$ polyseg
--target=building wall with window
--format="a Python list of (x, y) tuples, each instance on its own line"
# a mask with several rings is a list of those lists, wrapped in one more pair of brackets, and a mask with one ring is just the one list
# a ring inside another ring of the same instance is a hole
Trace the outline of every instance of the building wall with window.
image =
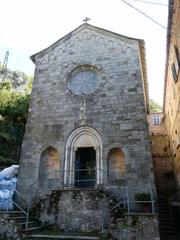
[(164, 107), (165, 119), (167, 128), (167, 132), (171, 150), (171, 155), (173, 162), (174, 167), (174, 171), (178, 186), (180, 186), (180, 180), (179, 182), (180, 176), (180, 7), (179, 9), (180, 2), (177, 0), (170, 0), (169, 3), (169, 8), (168, 27), (169, 31), (167, 34), (167, 45), (166, 68), (165, 78), (164, 99)]
[(167, 132), (166, 130), (164, 114), (162, 113), (152, 113), (148, 115), (148, 121), (150, 137), (151, 149), (152, 156), (163, 156), (167, 154), (168, 145), (167, 136)]
[(173, 173), (173, 164), (171, 160), (171, 154), (169, 142), (166, 125), (165, 117), (164, 113), (160, 112), (158, 113), (152, 113), (148, 115), (148, 119), (150, 138), (151, 154), (152, 152), (153, 167), (157, 192), (160, 194), (162, 194), (166, 192), (168, 188), (171, 188), (174, 183), (174, 178), (172, 177)]

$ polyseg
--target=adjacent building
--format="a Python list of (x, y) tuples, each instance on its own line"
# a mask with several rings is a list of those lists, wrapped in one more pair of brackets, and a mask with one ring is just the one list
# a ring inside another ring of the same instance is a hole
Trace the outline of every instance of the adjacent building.
[(170, 160), (173, 164), (174, 172), (178, 189), (180, 186), (180, 7), (179, 9), (180, 4), (180, 0), (170, 0), (169, 3), (168, 29), (167, 36), (167, 45), (166, 68), (165, 76), (164, 99), (164, 107), (163, 105), (164, 110), (166, 126), (167, 133), (169, 141), (171, 152), (171, 158)]

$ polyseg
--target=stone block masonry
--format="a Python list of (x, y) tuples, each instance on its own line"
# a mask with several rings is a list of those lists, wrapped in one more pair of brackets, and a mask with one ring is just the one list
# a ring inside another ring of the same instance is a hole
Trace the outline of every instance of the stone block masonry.
[[(108, 160), (108, 153), (113, 149), (119, 149), (125, 158), (120, 159), (115, 171), (119, 171), (119, 177), (123, 186), (153, 186), (154, 182), (152, 168), (146, 113), (148, 109), (148, 96), (145, 69), (143, 41), (122, 36), (84, 23), (78, 28), (43, 51), (31, 57), (36, 66), (34, 79), (25, 134), (22, 147), (19, 175), (17, 185), (18, 190), (28, 197), (36, 193), (45, 180), (40, 175), (40, 169), (44, 168), (44, 176), (48, 175), (51, 170), (62, 172), (59, 182), (64, 176), (64, 181), (60, 183), (59, 187), (64, 184), (73, 186), (76, 180), (77, 156), (77, 150), (83, 147), (88, 148), (93, 148), (95, 152), (95, 162), (96, 178), (95, 186), (117, 184), (117, 182), (109, 181), (110, 171), (109, 167), (118, 156), (113, 156)], [(51, 147), (58, 152), (59, 160), (58, 165), (52, 160), (50, 151)], [(92, 164), (86, 163), (86, 167), (82, 164), (83, 169), (91, 168)], [(91, 78), (77, 79), (85, 74)]]
[[(118, 191), (122, 186), (124, 189), (138, 187), (140, 192), (154, 187), (154, 180), (152, 172), (152, 164), (146, 115), (148, 111), (148, 96), (144, 50), (144, 41), (127, 37), (87, 24), (83, 24), (79, 27), (46, 49), (36, 54), (31, 57), (36, 66), (25, 135), (23, 141), (19, 174), (17, 184), (18, 191), (34, 202), (40, 201), (41, 207), (40, 219), (45, 224), (57, 224), (60, 229), (78, 231), (100, 231), (101, 223), (101, 212), (100, 203), (102, 199), (98, 194), (98, 189), (102, 189), (106, 193), (110, 191), (119, 202), (123, 198)], [(148, 219), (138, 218), (140, 223), (147, 220), (146, 226), (148, 227), (148, 221), (154, 222)], [(131, 237), (125, 239), (131, 239), (132, 226), (129, 230), (125, 230)], [(130, 197), (129, 202), (134, 200), (133, 190)], [(110, 209), (108, 205), (104, 208)], [(121, 236), (118, 231), (117, 236)], [(51, 193), (55, 190), (56, 194)]]

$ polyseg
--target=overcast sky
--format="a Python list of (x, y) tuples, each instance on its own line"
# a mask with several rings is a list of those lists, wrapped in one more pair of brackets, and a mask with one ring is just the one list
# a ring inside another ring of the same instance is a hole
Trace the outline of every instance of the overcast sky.
[[(6, 50), (10, 52), (9, 56), (8, 67), (13, 70), (21, 70), (28, 74), (33, 74), (34, 70), (34, 64), (30, 61), (29, 56), (44, 49), (83, 23), (83, 20), (86, 16), (92, 19), (88, 22), (93, 25), (131, 37), (144, 39), (146, 44), (146, 52), (148, 75), (150, 98), (162, 104), (165, 60), (166, 30), (154, 23), (144, 16), (124, 3), (120, 0), (0, 0), (0, 9), (1, 7), (0, 20), (1, 24), (0, 31), (0, 62), (3, 62)], [(142, 11), (166, 27), (167, 25), (167, 6), (162, 6), (154, 4), (142, 3), (132, 0), (125, 0)], [(168, 0), (143, 0), (146, 1), (157, 2), (167, 4)]]

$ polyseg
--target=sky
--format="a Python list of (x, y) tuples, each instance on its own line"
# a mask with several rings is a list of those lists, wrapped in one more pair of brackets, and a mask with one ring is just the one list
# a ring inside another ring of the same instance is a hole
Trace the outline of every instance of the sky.
[[(91, 19), (88, 23), (129, 37), (144, 39), (146, 46), (146, 56), (150, 98), (162, 104), (163, 98), (163, 88), (165, 67), (166, 49), (166, 30), (148, 19), (137, 11), (129, 7), (121, 0), (0, 0), (0, 6), (1, 10), (0, 19), (1, 24), (0, 31), (0, 62), (3, 63), (4, 58), (6, 51), (9, 51), (8, 68), (15, 70), (21, 70), (28, 74), (34, 75), (34, 65), (28, 57), (42, 50), (73, 30), (83, 23), (83, 19), (87, 17)], [(167, 28), (167, 17), (168, 7), (160, 5), (139, 2), (136, 0), (125, 0), (129, 3), (142, 11)], [(148, 2), (168, 4), (168, 0), (143, 0)]]

